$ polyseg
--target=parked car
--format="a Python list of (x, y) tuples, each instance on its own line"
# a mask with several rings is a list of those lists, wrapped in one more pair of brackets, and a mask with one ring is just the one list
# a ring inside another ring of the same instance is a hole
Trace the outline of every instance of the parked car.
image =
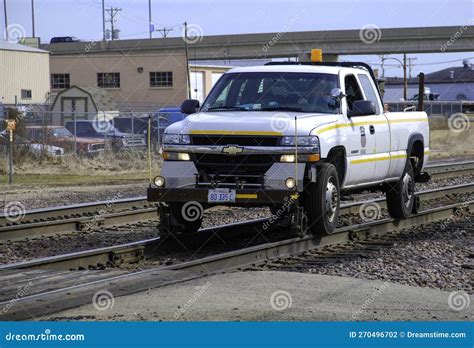
[(113, 148), (132, 147), (145, 147), (146, 143), (145, 136), (143, 135), (127, 133), (119, 131), (112, 123), (98, 125), (96, 121), (92, 120), (78, 120), (74, 121), (70, 121), (66, 123), (65, 128), (78, 137), (89, 138), (99, 138), (110, 142)]
[(55, 37), (51, 38), (50, 43), (64, 43), (75, 42), (79, 42), (80, 40), (75, 37), (71, 36), (66, 36), (62, 37)]
[(158, 113), (153, 115), (153, 119), (157, 124), (158, 129), (159, 127), (160, 143), (163, 138), (163, 134), (166, 128), (172, 124), (183, 120), (187, 115), (182, 112), (180, 108), (174, 107), (168, 107), (164, 108), (161, 108)]
[(102, 152), (105, 148), (105, 142), (103, 138), (88, 138), (77, 136), (74, 139), (74, 135), (67, 129), (61, 126), (48, 126), (44, 127), (40, 126), (30, 126), (26, 128), (26, 135), (28, 139), (38, 143), (52, 145), (60, 147), (70, 151), (74, 149), (74, 141), (76, 144), (76, 153), (92, 155)]
[[(64, 148), (57, 146), (37, 143), (23, 137), (19, 136), (14, 136), (14, 144), (15, 148), (22, 148), (26, 150), (31, 152), (33, 155), (37, 156), (41, 154), (41, 153), (45, 153), (51, 156), (61, 156), (65, 154)], [(9, 136), (7, 130), (0, 131), (0, 143), (7, 143), (9, 140)]]

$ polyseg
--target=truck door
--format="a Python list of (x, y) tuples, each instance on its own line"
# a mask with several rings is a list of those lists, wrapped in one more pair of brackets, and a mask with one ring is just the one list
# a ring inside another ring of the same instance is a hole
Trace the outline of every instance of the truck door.
[(376, 150), (375, 136), (370, 133), (370, 126), (374, 116), (356, 116), (348, 117), (348, 112), (352, 111), (353, 103), (358, 100), (364, 100), (364, 95), (355, 74), (346, 74), (342, 82), (344, 92), (346, 96), (343, 101), (342, 108), (349, 126), (342, 128), (346, 132), (347, 170), (347, 177), (345, 182), (345, 186), (350, 186), (374, 182), (375, 165), (375, 161), (372, 160)]
[(374, 102), (376, 109), (376, 114), (369, 119), (374, 121), (369, 124), (369, 132), (370, 136), (375, 138), (375, 151), (376, 155), (375, 160), (375, 165), (374, 180), (383, 180), (387, 177), (390, 165), (390, 157), (391, 135), (388, 121), (383, 111), (383, 106), (377, 91), (373, 79), (366, 74), (358, 74), (358, 78), (363, 90), (365, 100), (369, 100)]

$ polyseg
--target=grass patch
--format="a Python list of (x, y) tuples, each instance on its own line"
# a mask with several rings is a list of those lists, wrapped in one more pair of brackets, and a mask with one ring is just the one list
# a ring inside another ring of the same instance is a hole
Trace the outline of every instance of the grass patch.
[[(64, 186), (71, 185), (78, 186), (85, 185), (89, 186), (94, 185), (110, 185), (123, 184), (144, 183), (148, 183), (148, 172), (125, 173), (119, 173), (104, 175), (99, 174), (93, 175), (61, 174), (54, 174), (50, 173), (46, 174), (14, 174), (13, 179), (13, 185), (38, 185), (54, 187), (55, 186)], [(8, 188), (8, 176), (2, 175), (0, 178), (0, 185), (6, 185)]]

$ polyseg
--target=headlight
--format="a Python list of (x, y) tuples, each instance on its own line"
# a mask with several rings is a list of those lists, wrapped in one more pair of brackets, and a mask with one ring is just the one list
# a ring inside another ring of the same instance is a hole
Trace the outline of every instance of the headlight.
[(165, 178), (161, 176), (157, 176), (153, 179), (153, 184), (154, 182), (155, 186), (160, 187), (164, 187), (165, 185)]
[(293, 178), (290, 177), (285, 180), (285, 186), (289, 189), (293, 189), (296, 185), (296, 180)]
[(179, 161), (188, 161), (191, 159), (189, 154), (187, 153), (166, 152), (165, 152), (163, 152), (163, 158), (164, 160)]
[(191, 143), (190, 136), (185, 134), (164, 134), (163, 144), (189, 144)]
[[(317, 136), (297, 136), (298, 146), (307, 146), (318, 147), (319, 149), (319, 140)], [(292, 136), (283, 136), (280, 143), (283, 146), (294, 146), (296, 137)]]

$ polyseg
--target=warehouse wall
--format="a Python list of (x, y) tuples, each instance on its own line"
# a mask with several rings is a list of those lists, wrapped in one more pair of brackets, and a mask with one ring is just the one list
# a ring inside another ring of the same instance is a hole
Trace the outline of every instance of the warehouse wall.
[[(51, 74), (70, 74), (70, 84), (84, 87), (93, 86), (98, 87), (97, 73), (120, 73), (120, 88), (106, 88), (117, 102), (142, 103), (152, 103), (162, 105), (180, 105), (187, 96), (186, 67), (185, 55), (180, 53), (162, 53), (134, 54), (130, 52), (123, 52), (125, 54), (109, 53), (74, 55), (63, 55), (51, 56), (50, 64)], [(150, 87), (150, 72), (158, 72), (173, 71), (173, 87)]]
[[(3, 104), (15, 104), (15, 95), (19, 104), (40, 104), (44, 103), (47, 97), (50, 85), (49, 58), (49, 53), (26, 52), (22, 51), (4, 50), (0, 50), (0, 100), (3, 99)], [(21, 89), (32, 90), (31, 99), (21, 99)]]

